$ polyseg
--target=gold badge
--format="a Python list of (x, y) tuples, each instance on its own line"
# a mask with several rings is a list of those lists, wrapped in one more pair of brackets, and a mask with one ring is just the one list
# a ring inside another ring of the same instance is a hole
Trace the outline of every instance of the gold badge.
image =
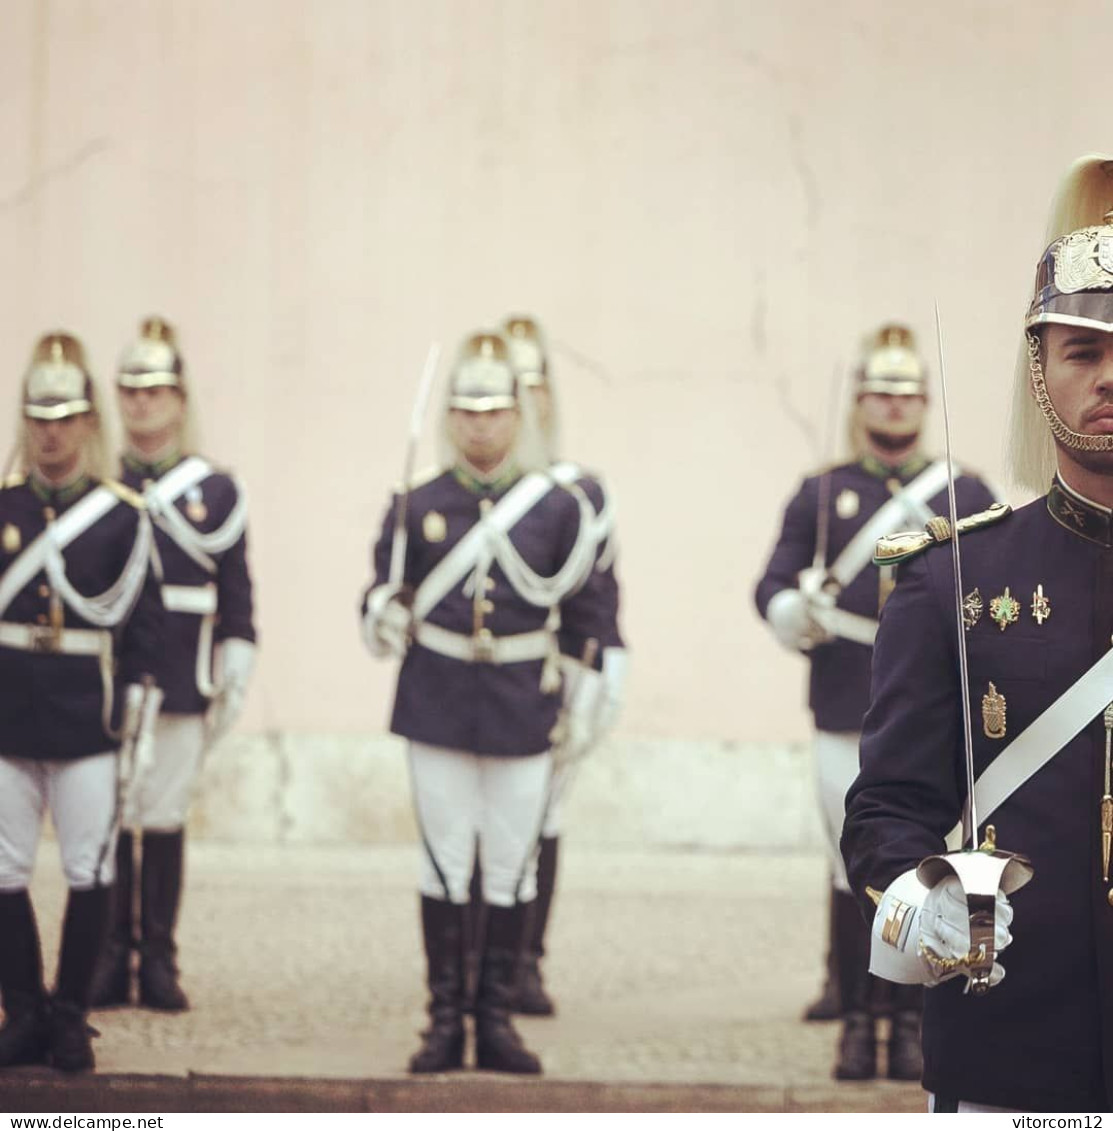
[(842, 491), (837, 497), (835, 507), (837, 516), (841, 519), (849, 519), (854, 517), (859, 513), (860, 503), (858, 494), (849, 488)]
[(1004, 737), (1006, 732), (1006, 700), (996, 689), (995, 684), (991, 681), (988, 686), (988, 690), (982, 701), (983, 727), (985, 735), (992, 739), (1000, 739)]
[(21, 536), (19, 528), (9, 522), (4, 527), (0, 539), (4, 552), (10, 555), (18, 553), (21, 548), (22, 542)]
[(965, 596), (962, 602), (962, 617), (964, 628), (968, 631), (976, 625), (983, 612), (983, 603), (980, 590), (976, 587), (973, 591)]
[(422, 529), (425, 540), (431, 543), (438, 543), (444, 541), (447, 533), (447, 526), (445, 517), (440, 513), (434, 510), (426, 513), (423, 518)]
[(1019, 601), (1010, 594), (1009, 587), (1006, 587), (1003, 594), (992, 599), (990, 606), (990, 616), (1003, 632), (1009, 624), (1015, 624), (1019, 617), (1020, 608)]
[(1033, 595), (1031, 610), (1033, 616), (1041, 626), (1050, 615), (1051, 608), (1049, 600), (1043, 593), (1042, 584), (1038, 584), (1036, 592)]

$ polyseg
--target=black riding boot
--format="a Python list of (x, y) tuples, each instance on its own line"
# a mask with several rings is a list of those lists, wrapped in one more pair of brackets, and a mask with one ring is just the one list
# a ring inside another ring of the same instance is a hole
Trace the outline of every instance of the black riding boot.
[(179, 986), (174, 935), (183, 879), (184, 831), (160, 832), (145, 830), (142, 837), (141, 892), (141, 920), (142, 938), (140, 950), (139, 983), (140, 1003), (150, 1008), (167, 1011), (181, 1011), (189, 1008), (189, 1001)]
[(825, 980), (820, 996), (808, 1006), (803, 1015), (803, 1020), (809, 1022), (824, 1022), (838, 1019), (841, 1015), (841, 1005), (838, 976), (837, 935), (835, 924), (835, 910), (834, 905), (838, 894), (833, 888), (829, 893), (828, 918), (828, 943)]
[(490, 905), (486, 907), (487, 917), (486, 935), (482, 951), (476, 1007), (476, 1059), (478, 1068), (521, 1074), (536, 1074), (541, 1072), (541, 1062), (523, 1044), (511, 1021), (510, 1011), (528, 905), (518, 904), (509, 908)]
[(25, 889), (0, 893), (0, 992), (5, 1014), (4, 1024), (0, 1029), (0, 1067), (46, 1063), (49, 1049), (48, 1008), (43, 979), (42, 960), (38, 933), (29, 893)]
[(544, 940), (555, 888), (558, 860), (559, 837), (544, 837), (540, 840), (537, 871), (537, 895), (521, 960), (513, 1007), (518, 1013), (540, 1016), (549, 1016), (555, 1014), (555, 1005), (545, 989), (541, 975), (540, 962), (545, 953)]
[(922, 1077), (923, 1067), (921, 1036), (921, 1022), (923, 1006), (923, 987), (918, 985), (894, 985), (893, 1002), (893, 1011), (888, 1048), (888, 1078), (899, 1080), (919, 1081)]
[(433, 1073), (463, 1068), (465, 1039), (464, 1016), (464, 964), (467, 911), (465, 906), (421, 896), (421, 913), (430, 997), (429, 1006), (430, 1025), (423, 1035), (423, 1044), (409, 1061), (410, 1073)]
[(70, 890), (64, 919), (56, 988), (50, 1010), (50, 1060), (55, 1067), (65, 1071), (80, 1071), (94, 1068), (95, 1060), (90, 1039), (93, 1033), (86, 1020), (93, 978), (108, 927), (110, 888), (97, 887), (86, 891)]
[(870, 987), (871, 977), (868, 972), (870, 939), (870, 928), (862, 916), (854, 897), (847, 893), (833, 892), (839, 962), (839, 979), (842, 993), (843, 1023), (834, 1075), (838, 1080), (867, 1080), (876, 1076), (876, 1044), (875, 1021), (869, 1010)]
[(128, 1004), (130, 1000), (131, 982), (131, 958), (134, 945), (134, 858), (135, 838), (130, 830), (121, 830), (118, 837), (116, 853), (116, 880), (111, 890), (110, 905), (110, 931), (95, 972), (90, 1001), (92, 1009)]

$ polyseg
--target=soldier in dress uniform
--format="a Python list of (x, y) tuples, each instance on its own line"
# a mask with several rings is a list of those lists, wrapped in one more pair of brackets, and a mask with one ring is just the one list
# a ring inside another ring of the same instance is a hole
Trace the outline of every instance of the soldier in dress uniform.
[(143, 495), (154, 525), (154, 558), (166, 614), (166, 637), (163, 645), (165, 698), (157, 726), (154, 762), (135, 784), (118, 841), (113, 925), (98, 973), (93, 1002), (98, 1006), (125, 1005), (131, 1000), (131, 955), (139, 947), (138, 998), (142, 1006), (175, 1012), (189, 1008), (177, 977), (175, 929), (182, 892), (185, 824), (204, 752), (231, 727), (241, 710), (255, 661), (252, 586), (247, 557), (247, 501), (238, 479), (195, 453), (191, 401), (183, 360), (172, 327), (161, 317), (143, 321), (138, 338), (123, 352), (117, 376), (118, 403), (126, 435), (122, 474), (125, 483)]
[[(531, 399), (545, 445), (545, 453), (553, 475), (563, 481), (574, 481), (591, 501), (595, 511), (599, 552), (594, 571), (587, 584), (595, 588), (600, 605), (609, 608), (609, 631), (597, 642), (602, 654), (602, 678), (592, 690), (601, 696), (591, 746), (601, 740), (614, 722), (622, 700), (627, 668), (627, 653), (618, 622), (620, 595), (615, 569), (614, 505), (600, 478), (559, 457), (561, 432), (546, 342), (538, 322), (527, 314), (506, 317), (502, 327), (520, 388)], [(556, 1010), (542, 980), (540, 962), (545, 953), (545, 939), (556, 883), (564, 803), (572, 779), (580, 760), (563, 760), (555, 770), (551, 799), (538, 848), (537, 898), (525, 942), (514, 1006), (520, 1013), (545, 1016)], [(580, 695), (589, 690), (570, 678), (566, 683)], [(577, 753), (585, 756), (590, 747), (583, 747)]]
[[(104, 476), (105, 453), (95, 390), (80, 342), (67, 333), (51, 333), (39, 341), (22, 385), (22, 425), (16, 453), (21, 470), (7, 477), (0, 492), (0, 780), (0, 988), (6, 1019), (0, 1031), (0, 1066), (48, 1063), (70, 1072), (94, 1067), (94, 1056), (86, 1020), (92, 976), (107, 925), (119, 791), (147, 759), (161, 694), (157, 682), (163, 613), (149, 566), (151, 528), (138, 495)], [(56, 988), (50, 997), (45, 990), (39, 937), (28, 890), (44, 811), (49, 809), (69, 890), (63, 924)]]
[[(924, 1086), (934, 1094), (934, 1110), (1108, 1111), (1113, 1092), (1113, 798), (1110, 787), (1113, 603), (1113, 159), (1094, 157), (1077, 161), (1059, 192), (1038, 266), (1016, 377), (1010, 460), (1019, 483), (1047, 493), (1012, 513), (1004, 506), (960, 525), (962, 610), (958, 609), (949, 525), (879, 543), (878, 559), (899, 564), (900, 579), (884, 611), (876, 645), (871, 705), (863, 726), (860, 774), (848, 795), (843, 847), (852, 886), (873, 921), (872, 969), (893, 980), (928, 984), (923, 1028)], [(942, 876), (936, 860), (968, 797), (962, 702), (965, 694), (972, 708), (972, 753), (978, 823), (995, 825), (997, 845), (1030, 858), (1035, 878), (1017, 861), (976, 852), (947, 857)], [(976, 903), (969, 866), (1000, 868), (1006, 868)], [(969, 685), (961, 686), (958, 667), (960, 611)]]
[(536, 893), (536, 846), (550, 791), (554, 729), (572, 754), (590, 741), (595, 703), (587, 695), (563, 707), (560, 655), (594, 658), (575, 677), (585, 689), (601, 680), (602, 655), (593, 647), (610, 629), (610, 610), (587, 581), (597, 561), (596, 513), (575, 481), (563, 483), (549, 473), (528, 401), (521, 396), (503, 337), (484, 331), (466, 340), (451, 374), (444, 417), (447, 466), (422, 484), (405, 486), (392, 500), (374, 554), (375, 577), (362, 602), (364, 639), (374, 654), (403, 656), (391, 724), (393, 732), (405, 737), (424, 852), (420, 885), (423, 934), (428, 966), (431, 1024), (409, 1066), (415, 1074), (461, 1068), (464, 1060), (466, 909), (478, 838), (486, 919), (475, 1004), (476, 1066), (519, 1073), (539, 1073), (539, 1059), (524, 1047), (509, 1017), (524, 926)]
[[(869, 937), (850, 890), (838, 849), (845, 793), (858, 771), (858, 734), (868, 701), (872, 646), (879, 609), (891, 580), (888, 571), (874, 569), (871, 562), (876, 538), (946, 509), (946, 461), (930, 459), (922, 450), (920, 434), (926, 405), (926, 372), (909, 329), (893, 324), (881, 327), (867, 342), (856, 376), (850, 431), (858, 459), (808, 477), (786, 507), (781, 533), (756, 591), (756, 605), (782, 646), (810, 656), (809, 704), (815, 723), (814, 757), (818, 792), (832, 873), (829, 945), (841, 997), (842, 1030), (834, 1075), (839, 1079), (868, 1079), (876, 1075), (876, 1036), (868, 968)], [(904, 990), (895, 1002), (888, 1052), (888, 1074), (895, 1079), (919, 1079), (919, 990)], [(993, 495), (978, 478), (963, 474), (955, 485), (961, 514), (973, 513), (993, 502)]]

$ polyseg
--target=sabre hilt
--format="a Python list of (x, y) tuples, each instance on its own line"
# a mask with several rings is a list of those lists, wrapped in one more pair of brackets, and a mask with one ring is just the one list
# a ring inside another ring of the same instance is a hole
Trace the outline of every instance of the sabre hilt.
[(960, 881), (967, 903), (970, 943), (969, 951), (965, 956), (946, 958), (925, 947), (924, 956), (938, 975), (960, 970), (968, 976), (970, 991), (979, 996), (988, 991), (996, 955), (995, 939), (997, 894), (999, 890), (1007, 896), (1020, 889), (1032, 878), (1034, 871), (1030, 861), (1022, 855), (1001, 850), (996, 847), (996, 831), (994, 825), (987, 825), (985, 841), (975, 850), (969, 849), (927, 857), (917, 868), (917, 879), (929, 889), (953, 875)]

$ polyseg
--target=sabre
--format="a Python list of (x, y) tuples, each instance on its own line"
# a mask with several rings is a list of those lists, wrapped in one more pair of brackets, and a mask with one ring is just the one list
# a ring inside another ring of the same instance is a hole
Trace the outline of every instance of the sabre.
[(841, 362), (836, 362), (829, 390), (829, 398), (824, 449), (822, 456), (824, 469), (821, 474), (818, 490), (816, 545), (811, 568), (817, 576), (826, 571), (830, 524), (829, 508), (831, 485), (831, 472), (830, 465), (833, 461), (836, 443), (835, 434), (838, 407), (841, 396), (843, 369)]
[(964, 623), (962, 617), (963, 598), (957, 510), (952, 452), (949, 405), (945, 367), (943, 337), (939, 305), (935, 302), (935, 319), (944, 423), (945, 455), (947, 467), (947, 489), (956, 600), (955, 601), (962, 708), (969, 825), (972, 848), (977, 846), (978, 823), (974, 785), (975, 781), (972, 733), (972, 716), (969, 694), (968, 665)]
[(1008, 895), (1029, 881), (1034, 871), (1024, 856), (997, 849), (995, 826), (987, 825), (985, 840), (979, 845), (967, 655), (962, 609), (961, 560), (942, 329), (939, 308), (935, 302), (935, 320), (943, 407), (948, 499), (956, 599), (955, 603), (967, 792), (966, 813), (970, 835), (970, 848), (925, 858), (917, 868), (917, 878), (928, 889), (950, 876), (957, 877), (966, 895), (970, 942), (970, 952), (960, 959), (942, 958), (928, 947), (923, 952), (931, 965), (941, 972), (961, 967), (969, 978), (969, 987), (976, 996), (988, 992), (995, 958), (995, 919), (998, 888)]
[(408, 536), (406, 524), (410, 491), (417, 451), (428, 402), (440, 357), (440, 344), (434, 341), (430, 346), (424, 365), (416, 398), (412, 412), (400, 494), (395, 516), (388, 581), (392, 586), (399, 587), (403, 579)]

